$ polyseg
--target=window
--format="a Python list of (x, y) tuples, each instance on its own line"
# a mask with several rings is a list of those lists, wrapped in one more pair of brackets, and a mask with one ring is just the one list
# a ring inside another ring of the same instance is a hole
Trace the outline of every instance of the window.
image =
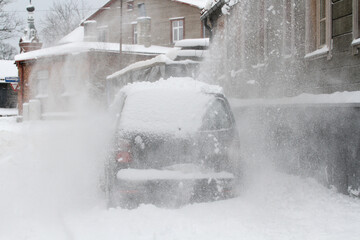
[(318, 49), (323, 47), (325, 46), (327, 42), (326, 40), (327, 34), (326, 35), (327, 29), (327, 20), (328, 16), (327, 12), (326, 5), (327, 0), (317, 0), (317, 47)]
[(175, 20), (171, 20), (171, 26), (172, 30), (171, 32), (172, 38), (172, 42), (174, 43), (180, 40), (183, 40), (184, 38), (184, 19), (177, 19)]
[(146, 12), (145, 3), (139, 3), (138, 6), (138, 16), (141, 17), (146, 17)]
[(101, 42), (108, 42), (108, 37), (109, 33), (108, 28), (107, 26), (102, 26), (104, 27), (98, 27), (98, 41)]
[[(353, 0), (353, 38), (356, 39), (360, 38), (360, 0)], [(360, 45), (360, 42), (359, 43)]]
[(133, 35), (133, 44), (138, 44), (138, 36), (137, 29), (137, 25), (135, 22), (133, 25), (132, 23)]
[(210, 106), (206, 113), (204, 117), (202, 126), (202, 130), (206, 131), (210, 131), (226, 129), (230, 129), (232, 126), (232, 119), (227, 107), (226, 106), (225, 102), (221, 99), (217, 98)]
[(312, 59), (327, 56), (328, 59), (331, 59), (331, 52), (332, 30), (332, 0), (306, 0), (306, 54), (305, 59)]
[(36, 97), (39, 98), (44, 98), (48, 97), (48, 90), (49, 72), (46, 70), (42, 70), (37, 73), (36, 90)]
[(127, 1), (127, 9), (128, 11), (132, 11), (134, 8), (134, 1)]
[(283, 12), (283, 52), (282, 54), (284, 57), (288, 57), (292, 55), (293, 51), (293, 39), (294, 41), (293, 27), (295, 23), (294, 20), (294, 7), (293, 9), (294, 3), (295, 5), (294, 0), (283, 0), (284, 4)]
[(258, 28), (258, 37), (259, 41), (258, 50), (258, 57), (257, 61), (258, 63), (262, 63), (265, 61), (266, 55), (266, 30), (267, 26), (266, 21), (267, 17), (266, 15), (266, 11), (271, 11), (273, 7), (274, 6), (270, 6), (267, 10), (265, 0), (262, 0), (258, 2), (259, 9)]

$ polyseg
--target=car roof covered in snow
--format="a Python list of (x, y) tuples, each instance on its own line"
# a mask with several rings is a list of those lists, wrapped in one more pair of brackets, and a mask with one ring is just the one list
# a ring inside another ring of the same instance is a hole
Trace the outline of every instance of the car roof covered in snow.
[(203, 117), (210, 103), (214, 98), (214, 94), (222, 94), (222, 87), (207, 84), (190, 78), (170, 78), (167, 80), (162, 79), (156, 82), (138, 82), (130, 84), (121, 89), (117, 97), (126, 95), (125, 103), (121, 113), (119, 124), (119, 129), (128, 131), (158, 133), (164, 133), (179, 136), (186, 136), (187, 134), (196, 132), (201, 127)]

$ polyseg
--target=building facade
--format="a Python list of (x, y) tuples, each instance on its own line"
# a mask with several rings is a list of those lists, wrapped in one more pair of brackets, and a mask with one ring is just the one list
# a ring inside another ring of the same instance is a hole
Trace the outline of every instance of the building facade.
[(22, 105), (32, 100), (41, 101), (41, 109), (42, 113), (71, 111), (76, 104), (73, 104), (86, 93), (87, 97), (93, 100), (97, 99), (99, 104), (106, 104), (106, 76), (111, 74), (135, 62), (149, 59), (169, 51), (176, 41), (187, 38), (199, 38), (203, 35), (200, 17), (200, 9), (205, 0), (195, 1), (199, 4), (186, 4), (181, 1), (164, 0), (149, 0), (145, 2), (135, 1), (129, 1), (111, 0), (81, 23), (80, 27), (60, 41), (58, 45), (49, 48), (41, 49), (41, 43), (37, 36), (33, 18), (34, 6), (29, 6), (28, 28), (25, 32), (20, 43), (22, 54), (16, 56), (15, 60), (19, 70), (20, 82), (20, 90), (18, 98), (20, 115), (23, 111)]
[[(223, 15), (223, 11), (208, 10), (202, 17), (203, 22), (216, 22), (209, 25), (217, 27), (216, 21), (225, 21), (224, 33), (215, 37), (213, 42), (219, 46), (225, 54), (225, 74), (225, 78), (231, 88), (228, 92), (239, 97), (273, 97), (294, 96), (305, 92), (310, 93), (330, 93), (338, 91), (355, 91), (360, 90), (360, 60), (358, 50), (360, 45), (359, 34), (359, 0), (308, 0), (304, 1), (286, 0), (261, 0), (254, 3), (248, 0), (242, 1), (232, 7), (229, 15)], [(214, 7), (221, 8), (225, 7), (225, 1), (220, 0)], [(217, 41), (217, 37), (223, 40)]]
[[(127, 0), (111, 0), (101, 8), (85, 20), (81, 25), (85, 25), (85, 34), (92, 34), (95, 39), (102, 42), (121, 42), (125, 44), (157, 45), (162, 46), (172, 47), (176, 41), (191, 38), (201, 38), (205, 37), (205, 30), (200, 19), (201, 10), (205, 6), (206, 0), (187, 1), (177, 0), (149, 0), (145, 1), (135, 0), (131, 1)], [(94, 23), (87, 31), (85, 23), (90, 21)]]

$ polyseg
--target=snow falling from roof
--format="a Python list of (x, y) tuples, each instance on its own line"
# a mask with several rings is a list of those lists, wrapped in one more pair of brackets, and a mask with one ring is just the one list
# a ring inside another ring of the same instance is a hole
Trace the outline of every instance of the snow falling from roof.
[[(119, 43), (94, 42), (74, 42), (70, 43), (42, 49), (21, 54), (15, 56), (15, 61), (21, 61), (41, 58), (42, 57), (47, 57), (63, 55), (72, 54), (76, 54), (90, 51), (119, 52)], [(152, 45), (152, 46), (147, 48), (142, 45), (129, 45), (123, 44), (122, 49), (124, 53), (134, 53), (154, 55), (159, 54), (164, 54), (171, 50), (172, 48), (165, 47)]]

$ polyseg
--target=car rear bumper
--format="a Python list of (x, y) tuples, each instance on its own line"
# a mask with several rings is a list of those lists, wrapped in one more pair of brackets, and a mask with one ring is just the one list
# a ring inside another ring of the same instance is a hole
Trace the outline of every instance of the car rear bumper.
[(172, 207), (178, 207), (189, 203), (211, 201), (229, 198), (234, 196), (233, 189), (234, 178), (224, 178), (220, 179), (186, 179), (182, 180), (178, 179), (174, 180), (169, 179), (140, 181), (118, 180), (114, 187), (115, 194), (118, 198), (121, 205), (127, 207), (137, 206), (142, 203), (147, 204), (154, 204), (159, 206)]

